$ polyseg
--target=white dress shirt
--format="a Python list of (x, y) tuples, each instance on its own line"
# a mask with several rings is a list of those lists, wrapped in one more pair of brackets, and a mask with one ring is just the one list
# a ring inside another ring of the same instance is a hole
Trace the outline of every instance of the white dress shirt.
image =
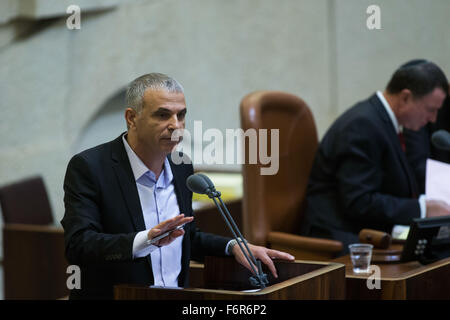
[[(376, 93), (383, 105), (390, 118), (393, 125), (396, 133), (398, 134), (403, 131), (403, 127), (399, 124), (397, 119), (389, 104), (383, 95), (381, 91), (377, 91)], [(425, 218), (426, 216), (426, 198), (425, 194), (421, 194), (423, 195), (420, 195), (418, 200), (419, 202), (421, 214), (421, 218)]]

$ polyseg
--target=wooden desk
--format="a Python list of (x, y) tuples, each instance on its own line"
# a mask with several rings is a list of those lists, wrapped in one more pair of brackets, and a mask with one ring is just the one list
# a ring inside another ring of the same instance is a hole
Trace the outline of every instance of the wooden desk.
[[(332, 261), (345, 264), (346, 280), (346, 299), (353, 299), (399, 300), (414, 299), (450, 299), (450, 257), (428, 265), (422, 265), (416, 261), (404, 263), (390, 263), (386, 264), (378, 263), (373, 264), (380, 267), (381, 275), (381, 289), (369, 289), (367, 285), (367, 280), (371, 275), (354, 274), (349, 254)], [(374, 283), (374, 281), (369, 279), (370, 283)]]
[(68, 296), (69, 292), (66, 282), (69, 275), (66, 272), (68, 265), (64, 255), (64, 233), (62, 228), (57, 226), (49, 225), (5, 224), (3, 228), (4, 278), (4, 295), (5, 299), (31, 299), (35, 300), (44, 299), (57, 299)]
[[(257, 291), (246, 292), (242, 290), (254, 289), (249, 282), (249, 271), (235, 261), (234, 257), (206, 257), (205, 264), (191, 265), (191, 276), (193, 270), (197, 274), (197, 279), (191, 282), (191, 288), (162, 288), (139, 285), (115, 285), (115, 299), (122, 300), (172, 300), (176, 299), (189, 300), (283, 300), (304, 299), (325, 300), (345, 298), (345, 280), (344, 265), (331, 262), (298, 261), (293, 262), (289, 261), (274, 260), (278, 273), (279, 278), (275, 280), (264, 265), (263, 269), (268, 275), (269, 285), (264, 289)], [(192, 269), (193, 265), (196, 270)]]

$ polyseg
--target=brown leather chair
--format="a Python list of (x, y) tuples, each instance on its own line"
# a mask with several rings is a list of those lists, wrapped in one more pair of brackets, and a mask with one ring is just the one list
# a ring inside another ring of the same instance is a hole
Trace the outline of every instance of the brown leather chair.
[[(270, 138), (270, 129), (279, 129), (279, 171), (273, 175), (262, 175), (260, 169), (270, 165), (262, 165), (258, 159), (258, 164), (249, 164), (248, 154), (249, 146), (247, 140), (245, 144), (246, 159), (243, 168), (244, 187), (243, 208), (243, 216), (244, 236), (252, 243), (266, 246), (291, 253), (298, 259), (323, 260), (329, 260), (335, 257), (342, 249), (342, 243), (338, 241), (308, 237), (299, 236), (305, 205), (306, 188), (318, 143), (318, 137), (312, 113), (304, 101), (298, 97), (288, 93), (273, 91), (259, 91), (250, 94), (243, 98), (240, 105), (241, 127), (245, 131), (251, 128), (258, 129), (268, 129), (267, 134)], [(271, 149), (270, 142), (267, 148), (269, 154)]]
[(4, 223), (7, 224), (11, 223), (20, 224), (46, 225), (53, 223), (53, 217), (46, 189), (43, 180), (40, 176), (34, 176), (20, 181), (3, 186), (0, 189), (0, 202), (2, 210)]

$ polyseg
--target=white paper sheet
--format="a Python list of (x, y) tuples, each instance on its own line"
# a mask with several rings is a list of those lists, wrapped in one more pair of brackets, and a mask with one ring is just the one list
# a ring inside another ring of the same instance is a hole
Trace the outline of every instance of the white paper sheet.
[(450, 164), (445, 163), (431, 159), (427, 159), (426, 172), (426, 194), (427, 200), (431, 199), (444, 201), (450, 204)]

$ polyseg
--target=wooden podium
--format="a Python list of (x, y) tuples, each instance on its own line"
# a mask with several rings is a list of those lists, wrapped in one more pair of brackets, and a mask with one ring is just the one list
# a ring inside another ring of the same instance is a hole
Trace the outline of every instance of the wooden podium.
[(304, 261), (291, 262), (279, 260), (274, 260), (278, 275), (276, 280), (267, 269), (263, 270), (268, 276), (269, 283), (267, 287), (261, 290), (256, 290), (250, 284), (249, 279), (251, 273), (235, 261), (234, 257), (206, 257), (204, 265), (191, 265), (191, 284), (196, 287), (182, 288), (169, 288), (129, 285), (117, 285), (114, 289), (115, 300), (169, 300), (173, 299), (192, 300), (227, 300), (231, 299), (240, 300), (307, 299), (345, 299), (345, 268), (343, 264), (335, 263)]

